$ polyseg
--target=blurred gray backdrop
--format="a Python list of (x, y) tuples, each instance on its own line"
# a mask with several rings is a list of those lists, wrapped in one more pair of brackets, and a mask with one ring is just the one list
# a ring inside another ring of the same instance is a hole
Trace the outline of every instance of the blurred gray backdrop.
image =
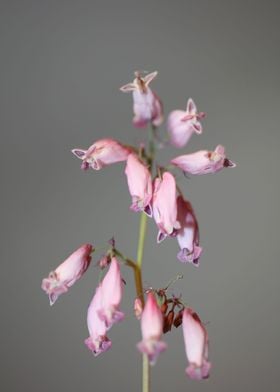
[[(138, 215), (129, 210), (130, 201), (122, 164), (111, 166), (99, 172), (79, 170), (80, 163), (69, 151), (75, 147), (87, 147), (100, 137), (114, 137), (126, 143), (138, 143), (145, 139), (145, 131), (132, 128), (132, 96), (119, 93), (119, 87), (132, 80), (134, 70), (159, 70), (159, 75), (152, 85), (164, 102), (165, 114), (176, 108), (184, 108), (188, 97), (193, 97), (200, 110), (207, 112), (203, 136), (194, 135), (184, 152), (213, 148), (219, 143), (225, 145), (229, 158), (237, 162), (237, 167), (211, 176), (180, 178), (180, 184), (195, 208), (199, 221), (204, 252), (199, 269), (176, 261), (177, 241), (170, 239), (157, 246), (155, 225), (150, 221), (144, 261), (144, 281), (146, 286), (161, 287), (179, 272), (185, 274), (175, 289), (196, 310), (207, 325), (210, 338), (210, 356), (213, 366), (210, 379), (201, 383), (188, 380), (184, 372), (186, 363), (181, 329), (165, 336), (168, 348), (152, 371), (152, 391), (279, 391), (279, 272), (279, 68), (279, 1), (173, 0), (142, 1), (48, 0), (0, 0), (0, 43), (1, 53), (0, 74), (1, 184), (1, 258), (2, 262), (1, 285), (1, 391), (58, 391), (140, 391), (141, 357), (134, 347), (141, 337), (138, 323), (134, 318), (131, 307), (135, 295), (131, 271), (123, 270), (127, 283), (123, 307), (127, 312), (126, 320), (111, 330), (112, 350), (95, 359), (82, 342), (87, 337), (86, 312), (98, 279), (98, 270), (92, 266), (84, 278), (79, 282), (51, 308), (40, 287), (42, 278), (82, 243), (89, 242), (102, 247), (113, 234), (124, 253), (135, 257), (138, 231)], [(159, 160), (164, 163), (183, 151), (172, 148), (161, 152)]]

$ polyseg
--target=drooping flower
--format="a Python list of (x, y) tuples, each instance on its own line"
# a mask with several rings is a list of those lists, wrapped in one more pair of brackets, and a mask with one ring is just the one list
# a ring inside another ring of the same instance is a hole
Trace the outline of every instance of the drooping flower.
[(61, 264), (53, 271), (51, 271), (48, 277), (43, 279), (41, 288), (49, 295), (50, 305), (53, 305), (61, 294), (67, 292), (70, 287), (84, 274), (89, 266), (91, 259), (91, 254), (93, 247), (89, 244), (85, 244), (80, 247), (74, 252)]
[(116, 258), (112, 257), (111, 261), (110, 266), (106, 274), (101, 283), (101, 299), (102, 305), (98, 312), (100, 319), (104, 321), (107, 329), (110, 329), (113, 324), (121, 321), (124, 317), (124, 313), (119, 310), (119, 306), (122, 298), (122, 286), (123, 284), (120, 272), (120, 267), (118, 262)]
[(160, 100), (154, 92), (150, 89), (149, 85), (152, 80), (158, 75), (156, 71), (145, 76), (141, 76), (140, 72), (135, 72), (136, 77), (133, 82), (125, 85), (119, 89), (123, 92), (132, 92), (133, 96), (133, 108), (134, 114), (133, 123), (135, 127), (146, 127), (150, 121), (154, 126), (159, 126), (163, 120), (163, 115), (162, 104)]
[(153, 192), (152, 187), (152, 181), (150, 172), (146, 166), (139, 160), (135, 154), (130, 154), (128, 157), (125, 172), (127, 179), (129, 189), (132, 199), (132, 204), (130, 208), (135, 211), (144, 211), (148, 216), (152, 216), (152, 212), (151, 201)]
[(163, 332), (163, 319), (161, 311), (152, 292), (149, 292), (148, 294), (146, 303), (141, 317), (141, 321), (142, 341), (136, 345), (140, 352), (147, 354), (149, 360), (151, 365), (155, 364), (159, 354), (166, 349), (167, 346), (166, 343), (160, 340)]
[(180, 261), (184, 263), (188, 262), (193, 264), (197, 266), (199, 265), (199, 258), (202, 252), (202, 249), (199, 245), (199, 230), (198, 223), (191, 205), (188, 201), (183, 199), (183, 198), (180, 194), (177, 198), (178, 220), (180, 223), (181, 227), (177, 234), (177, 238), (179, 245), (181, 249), (177, 256)]
[(103, 167), (118, 162), (125, 161), (130, 153), (130, 149), (117, 141), (113, 139), (102, 139), (97, 141), (86, 150), (76, 148), (71, 151), (77, 157), (83, 161), (81, 167), (83, 170), (87, 170), (90, 167), (95, 170), (99, 170)]
[(87, 316), (87, 324), (90, 336), (85, 340), (85, 344), (92, 352), (96, 357), (101, 353), (106, 351), (110, 348), (112, 344), (108, 337), (106, 336), (107, 328), (104, 320), (101, 320), (99, 316), (99, 311), (102, 307), (102, 289), (100, 284), (97, 288), (92, 300), (89, 306)]
[(201, 123), (198, 121), (206, 116), (204, 112), (198, 112), (195, 104), (193, 100), (190, 98), (188, 99), (186, 111), (179, 110), (175, 110), (170, 113), (168, 117), (167, 123), (167, 127), (170, 139), (171, 144), (178, 148), (184, 147), (187, 143), (194, 132), (198, 134), (202, 134), (202, 128)]
[(189, 366), (186, 368), (186, 372), (190, 378), (198, 380), (205, 379), (209, 377), (209, 372), (212, 364), (208, 360), (208, 335), (206, 330), (198, 316), (192, 309), (186, 308), (183, 313), (183, 331), (186, 354), (187, 358), (189, 362)]
[(186, 173), (200, 175), (211, 173), (215, 173), (221, 171), (225, 167), (230, 167), (232, 168), (236, 166), (236, 164), (225, 156), (225, 148), (219, 144), (214, 151), (203, 150), (190, 154), (180, 156), (173, 159), (171, 163), (181, 169)]
[(180, 224), (177, 219), (177, 212), (176, 189), (176, 182), (174, 176), (168, 172), (164, 172), (161, 178), (156, 178), (154, 183), (153, 206), (152, 205), (154, 219), (159, 229), (157, 240), (159, 243), (163, 240), (168, 236), (175, 236), (180, 228)]

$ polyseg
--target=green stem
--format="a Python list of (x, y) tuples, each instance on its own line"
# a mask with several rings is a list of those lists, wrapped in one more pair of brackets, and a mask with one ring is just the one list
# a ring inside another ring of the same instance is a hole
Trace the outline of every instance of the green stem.
[[(144, 295), (142, 281), (142, 265), (146, 233), (147, 225), (147, 216), (143, 211), (140, 218), (139, 235), (137, 254), (137, 259), (136, 268), (134, 269), (136, 288), (137, 292), (141, 292), (140, 293), (139, 297), (141, 300), (144, 307)], [(142, 363), (142, 392), (150, 392), (150, 366), (148, 356), (145, 354), (143, 354)], [(148, 160), (150, 168), (151, 174), (153, 170), (153, 165), (155, 152), (154, 135), (156, 128), (152, 126), (149, 135), (149, 158)]]
[(143, 212), (142, 211), (140, 219), (139, 234), (138, 246), (137, 255), (137, 265), (140, 270), (141, 270), (142, 266), (143, 256), (145, 239), (146, 233), (147, 219), (147, 215)]
[(146, 354), (143, 354), (143, 360), (142, 383), (142, 392), (149, 392), (150, 388), (150, 367), (148, 357)]
[[(144, 306), (144, 298), (142, 280), (142, 266), (144, 247), (145, 239), (146, 235), (147, 221), (147, 216), (143, 211), (141, 214), (139, 231), (139, 235), (137, 255), (137, 261), (136, 268), (134, 269), (136, 288), (137, 292), (140, 291), (140, 296), (139, 296)], [(150, 367), (148, 358), (146, 354), (143, 354), (142, 365), (142, 392), (149, 392), (150, 388)]]

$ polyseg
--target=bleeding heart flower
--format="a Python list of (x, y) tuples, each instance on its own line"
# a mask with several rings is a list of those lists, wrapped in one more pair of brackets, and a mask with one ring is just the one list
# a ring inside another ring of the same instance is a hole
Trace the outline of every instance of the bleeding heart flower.
[(167, 124), (167, 128), (169, 133), (170, 139), (171, 144), (178, 148), (184, 147), (186, 145), (193, 133), (202, 134), (202, 128), (201, 123), (198, 121), (206, 116), (204, 112), (198, 112), (194, 101), (190, 98), (187, 103), (186, 111), (179, 110), (175, 110), (170, 113), (168, 117)]
[(132, 92), (133, 96), (133, 108), (134, 114), (133, 123), (135, 127), (146, 127), (150, 121), (154, 126), (159, 126), (163, 120), (163, 115), (162, 104), (160, 100), (157, 96), (149, 87), (150, 82), (158, 75), (156, 71), (143, 77), (141, 75), (139, 72), (135, 72), (136, 77), (133, 82), (125, 85), (119, 89), (123, 92)]
[(127, 178), (129, 190), (132, 198), (132, 204), (130, 208), (135, 211), (144, 211), (148, 216), (152, 216), (152, 212), (151, 201), (153, 192), (152, 191), (152, 181), (150, 172), (146, 166), (139, 160), (135, 154), (129, 154), (125, 171)]
[(153, 215), (156, 223), (159, 229), (158, 235), (157, 239), (158, 243), (165, 239), (168, 236), (175, 236), (180, 228), (180, 224), (177, 219), (177, 212), (176, 189), (176, 182), (174, 176), (168, 172), (164, 172), (161, 178), (156, 178), (154, 183), (153, 206)]
[(181, 169), (186, 173), (200, 175), (211, 173), (215, 173), (221, 171), (225, 167), (229, 167), (233, 168), (237, 165), (225, 156), (225, 148), (219, 144), (214, 151), (210, 151), (202, 150), (191, 154), (183, 155), (173, 159), (171, 163)]
[(112, 344), (106, 335), (107, 329), (105, 321), (100, 319), (99, 312), (102, 307), (102, 289), (100, 284), (96, 290), (95, 294), (89, 306), (87, 316), (87, 323), (90, 336), (85, 340), (85, 344), (92, 352), (96, 357), (101, 353), (106, 351), (110, 348)]
[(98, 312), (100, 319), (105, 322), (106, 328), (110, 329), (113, 324), (121, 321), (124, 317), (124, 313), (119, 310), (119, 306), (122, 298), (122, 293), (123, 283), (120, 272), (120, 267), (118, 262), (116, 258), (112, 257), (111, 261), (110, 266), (104, 278), (101, 283), (101, 301), (102, 305)]
[(163, 329), (163, 320), (161, 311), (152, 292), (149, 292), (145, 306), (141, 316), (141, 326), (142, 336), (143, 340), (137, 345), (138, 350), (143, 353), (147, 354), (149, 360), (151, 365), (155, 364), (159, 354), (166, 349), (167, 346), (166, 343), (160, 340), (162, 335)]
[(76, 149), (78, 148), (73, 149), (72, 152), (74, 155), (83, 161), (81, 167), (83, 170), (87, 170), (90, 167), (95, 170), (99, 170), (103, 167), (117, 162), (125, 161), (130, 153), (131, 152), (129, 148), (124, 146), (116, 140), (110, 139), (101, 139), (96, 142), (87, 149), (89, 150)]
[(52, 270), (47, 278), (43, 279), (41, 288), (49, 295), (50, 305), (53, 305), (61, 294), (67, 292), (70, 287), (84, 274), (89, 266), (91, 259), (91, 255), (93, 247), (89, 244), (85, 244), (80, 247), (73, 253), (61, 264), (53, 271)]
[(204, 379), (209, 377), (209, 372), (211, 367), (211, 363), (207, 361), (208, 359), (208, 336), (207, 332), (205, 328), (201, 322), (197, 314), (190, 308), (186, 308), (183, 313), (183, 331), (186, 354), (187, 358), (189, 362), (189, 366), (186, 368), (186, 372), (190, 378), (198, 380)]
[(199, 258), (202, 252), (202, 248), (199, 246), (199, 230), (198, 223), (193, 210), (191, 204), (180, 195), (177, 198), (178, 222), (179, 220), (181, 227), (177, 234), (177, 238), (179, 245), (181, 249), (177, 256), (180, 261), (184, 263), (188, 262), (193, 264), (197, 266), (199, 265)]

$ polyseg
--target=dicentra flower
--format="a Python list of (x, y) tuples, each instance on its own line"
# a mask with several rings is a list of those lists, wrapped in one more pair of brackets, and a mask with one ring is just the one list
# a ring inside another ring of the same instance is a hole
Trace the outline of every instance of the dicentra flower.
[(132, 204), (130, 208), (135, 211), (144, 211), (148, 216), (152, 216), (152, 212), (151, 201), (153, 192), (152, 185), (152, 181), (150, 172), (146, 165), (145, 165), (139, 160), (135, 154), (130, 154), (128, 157), (125, 172), (127, 179), (129, 189), (132, 199)]
[(162, 313), (156, 301), (154, 294), (151, 292), (149, 292), (147, 298), (145, 306), (141, 316), (141, 322), (142, 340), (137, 346), (138, 350), (143, 353), (147, 354), (149, 360), (151, 365), (155, 364), (159, 354), (166, 349), (167, 346), (166, 343), (160, 340), (162, 335), (163, 329), (163, 322)]
[(177, 212), (176, 189), (176, 182), (174, 176), (168, 172), (164, 172), (161, 178), (157, 177), (154, 182), (153, 205), (153, 216), (157, 225), (159, 229), (157, 240), (159, 243), (163, 240), (168, 236), (175, 236), (180, 228), (180, 224), (177, 219)]
[(167, 127), (171, 144), (178, 148), (184, 147), (186, 145), (193, 133), (202, 134), (202, 128), (201, 124), (199, 120), (205, 117), (205, 112), (198, 112), (195, 104), (193, 100), (190, 98), (188, 99), (186, 111), (179, 110), (175, 110), (170, 113), (168, 117), (167, 123)]
[(225, 148), (219, 144), (214, 151), (203, 150), (190, 154), (179, 156), (170, 161), (171, 163), (181, 169), (186, 173), (200, 175), (219, 172), (225, 167), (230, 167), (232, 168), (236, 166), (236, 164), (225, 156)]
[(154, 92), (150, 89), (149, 85), (152, 80), (158, 75), (156, 71), (145, 76), (141, 76), (140, 72), (135, 72), (136, 77), (133, 82), (125, 85), (119, 89), (123, 92), (132, 92), (133, 96), (133, 108), (134, 114), (133, 123), (135, 127), (145, 127), (151, 122), (153, 126), (158, 126), (162, 123), (163, 119), (163, 115), (162, 104), (160, 100)]
[(207, 332), (205, 328), (201, 322), (197, 314), (190, 308), (186, 308), (183, 313), (183, 331), (186, 354), (187, 358), (189, 362), (189, 366), (186, 368), (186, 372), (190, 378), (199, 380), (204, 379), (209, 377), (209, 372), (212, 364), (208, 360), (208, 336)]
[(113, 139), (102, 139), (97, 141), (86, 150), (76, 148), (71, 151), (77, 157), (83, 161), (81, 167), (83, 170), (87, 170), (90, 167), (95, 170), (99, 170), (103, 167), (118, 162), (125, 161), (130, 153), (130, 149), (117, 141)]
[(101, 306), (98, 312), (100, 319), (104, 321), (107, 329), (110, 329), (113, 324), (121, 321), (124, 317), (124, 313), (119, 310), (119, 307), (122, 297), (123, 282), (121, 277), (119, 264), (116, 258), (112, 257), (111, 261), (110, 266), (106, 274), (101, 283)]
[(110, 348), (112, 344), (106, 335), (107, 329), (105, 321), (100, 319), (99, 312), (102, 307), (102, 289), (100, 284), (96, 290), (92, 300), (89, 306), (87, 316), (87, 324), (90, 336), (85, 340), (85, 344), (92, 352), (96, 357), (101, 353), (106, 351)]
[(202, 252), (202, 249), (199, 245), (199, 230), (198, 223), (191, 205), (188, 201), (183, 199), (183, 198), (180, 194), (177, 198), (178, 221), (180, 222), (181, 227), (177, 234), (177, 238), (179, 245), (181, 249), (177, 256), (180, 261), (184, 263), (187, 262), (192, 263), (197, 266), (199, 265), (199, 258)]
[(49, 295), (50, 305), (53, 305), (58, 298), (61, 294), (67, 292), (70, 287), (84, 274), (88, 267), (90, 263), (91, 259), (91, 254), (93, 247), (89, 244), (85, 244), (80, 247), (74, 252), (62, 263), (53, 271), (50, 272), (47, 278), (43, 279), (41, 288)]

